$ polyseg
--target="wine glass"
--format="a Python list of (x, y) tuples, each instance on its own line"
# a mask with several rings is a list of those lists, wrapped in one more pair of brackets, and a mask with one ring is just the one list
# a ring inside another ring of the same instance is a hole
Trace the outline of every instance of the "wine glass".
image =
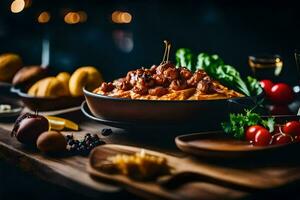
[(280, 55), (274, 54), (276, 55), (263, 55), (249, 56), (248, 58), (248, 62), (251, 69), (255, 77), (261, 80), (264, 79), (269, 79), (273, 80), (278, 78), (282, 71), (283, 65), (283, 61)]

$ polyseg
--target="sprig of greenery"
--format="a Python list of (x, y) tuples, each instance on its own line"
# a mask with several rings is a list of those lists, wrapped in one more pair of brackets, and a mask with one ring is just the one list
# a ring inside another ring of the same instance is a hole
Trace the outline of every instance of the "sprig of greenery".
[(245, 110), (245, 114), (240, 113), (238, 114), (234, 114), (232, 112), (229, 116), (229, 122), (224, 122), (221, 124), (223, 129), (225, 133), (232, 135), (235, 138), (240, 139), (244, 139), (245, 137), (245, 132), (247, 127), (254, 125), (261, 125), (268, 129), (270, 132), (274, 131), (274, 127), (275, 123), (274, 118), (270, 118), (264, 119), (258, 114), (253, 112), (250, 110)]

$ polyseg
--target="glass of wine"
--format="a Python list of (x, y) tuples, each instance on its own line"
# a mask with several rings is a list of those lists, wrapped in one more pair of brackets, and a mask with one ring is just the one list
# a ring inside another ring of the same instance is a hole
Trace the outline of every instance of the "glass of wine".
[(281, 56), (277, 55), (263, 55), (259, 56), (249, 56), (248, 58), (248, 62), (251, 69), (255, 77), (261, 80), (262, 79), (269, 79), (273, 80), (278, 78), (281, 73), (283, 66), (283, 62)]

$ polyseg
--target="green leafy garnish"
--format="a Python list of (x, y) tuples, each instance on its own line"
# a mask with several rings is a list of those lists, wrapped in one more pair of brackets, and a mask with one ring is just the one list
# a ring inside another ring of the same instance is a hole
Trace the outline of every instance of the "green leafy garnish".
[(215, 54), (214, 55), (210, 55), (206, 53), (201, 53), (196, 57), (192, 54), (190, 49), (182, 48), (177, 50), (176, 54), (176, 58), (177, 66), (184, 66), (193, 71), (199, 69), (205, 70), (208, 74), (210, 76), (219, 81), (223, 84), (244, 94), (247, 96), (255, 96), (261, 93), (262, 89), (258, 81), (254, 78), (249, 76), (246, 81), (243, 80), (240, 74), (233, 66), (225, 64), (223, 60), (219, 56)]
[(193, 62), (192, 64), (193, 59), (193, 55), (190, 49), (185, 48), (181, 48), (176, 51), (176, 60), (177, 66), (183, 66), (188, 68), (189, 70), (194, 71), (193, 66), (194, 68)]
[(241, 77), (239, 72), (233, 67), (229, 65), (225, 65), (222, 59), (217, 55), (210, 55), (203, 53), (202, 53), (198, 55), (198, 60), (197, 64), (196, 69), (202, 69), (206, 71), (210, 76), (219, 81), (223, 84), (231, 88), (234, 88), (248, 96), (251, 96), (251, 94), (247, 87), (246, 83), (243, 81)]
[(273, 132), (275, 123), (274, 118), (272, 118), (262, 119), (260, 115), (249, 110), (245, 110), (245, 114), (235, 114), (231, 113), (229, 116), (229, 122), (224, 122), (221, 124), (223, 129), (225, 133), (232, 135), (235, 138), (240, 139), (244, 139), (245, 137), (245, 132), (247, 127), (254, 125), (260, 125), (266, 128), (271, 132)]
[(247, 84), (251, 94), (254, 95), (258, 95), (262, 93), (263, 91), (263, 89), (260, 84), (258, 80), (250, 76), (248, 76), (247, 79)]

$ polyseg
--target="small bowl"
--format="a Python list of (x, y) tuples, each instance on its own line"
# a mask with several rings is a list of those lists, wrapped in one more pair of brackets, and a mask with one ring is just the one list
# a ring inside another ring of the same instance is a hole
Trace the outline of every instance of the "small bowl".
[(60, 97), (38, 97), (29, 95), (25, 92), (20, 89), (13, 88), (12, 87), (11, 92), (16, 93), (20, 98), (25, 106), (29, 108), (30, 110), (35, 111), (51, 111), (64, 109), (73, 107), (80, 106), (83, 101), (84, 101), (84, 97), (83, 96), (77, 97), (66, 96)]

